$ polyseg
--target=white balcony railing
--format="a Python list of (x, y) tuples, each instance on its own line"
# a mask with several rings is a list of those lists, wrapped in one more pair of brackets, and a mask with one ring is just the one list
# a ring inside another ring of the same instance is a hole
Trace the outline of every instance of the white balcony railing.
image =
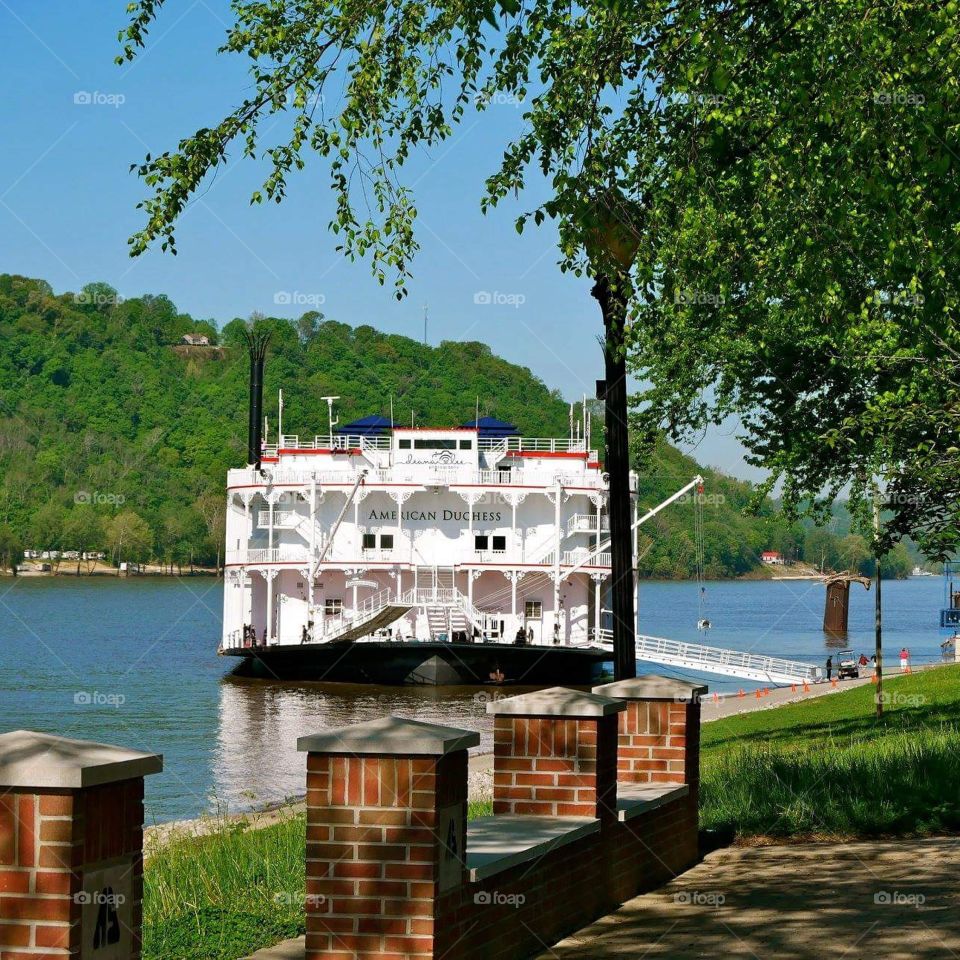
[(561, 566), (575, 566), (581, 564), (591, 567), (607, 567), (611, 566), (611, 554), (608, 552), (604, 552), (591, 556), (592, 551), (583, 548), (570, 551), (564, 551), (561, 555)]
[(258, 564), (292, 562), (306, 562), (309, 558), (309, 549), (305, 546), (285, 545), (281, 547), (269, 548), (254, 548), (228, 551), (226, 563), (231, 564)]
[[(566, 530), (568, 536), (577, 533), (597, 533), (597, 517), (587, 514), (576, 514), (568, 519)], [(600, 519), (600, 532), (609, 532), (609, 517), (603, 514)]]

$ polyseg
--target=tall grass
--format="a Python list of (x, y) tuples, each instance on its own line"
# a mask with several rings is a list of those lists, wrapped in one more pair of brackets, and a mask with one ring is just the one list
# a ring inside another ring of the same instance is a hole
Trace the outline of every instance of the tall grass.
[(848, 838), (885, 835), (916, 836), (960, 830), (960, 731), (951, 725), (936, 729), (889, 732), (878, 738), (810, 739), (800, 747), (752, 745), (716, 752), (704, 759), (701, 788), (701, 827), (723, 830), (732, 828), (740, 836)]
[(177, 836), (150, 850), (144, 870), (144, 960), (237, 960), (253, 951), (304, 932), (305, 850), (305, 819), (302, 814), (260, 829), (250, 829), (249, 821), (217, 821), (208, 836)]

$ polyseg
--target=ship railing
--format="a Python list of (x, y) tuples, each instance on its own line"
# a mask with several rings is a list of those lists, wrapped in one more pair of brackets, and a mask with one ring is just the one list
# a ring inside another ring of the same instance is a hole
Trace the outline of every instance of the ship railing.
[(390, 436), (367, 436), (356, 434), (325, 434), (302, 439), (297, 435), (282, 435), (279, 444), (272, 445), (274, 449), (278, 446), (285, 450), (324, 450), (389, 449), (391, 445)]
[(478, 439), (478, 450), (495, 450), (502, 447), (504, 451), (535, 452), (587, 452), (587, 447), (585, 439), (544, 438), (516, 437), (496, 438), (492, 437), (486, 438), (482, 437)]
[[(272, 526), (275, 528), (297, 528), (304, 516), (293, 510), (277, 510), (275, 509), (273, 513), (273, 522)], [(257, 529), (269, 529), (271, 525), (270, 520), (270, 511), (267, 509), (260, 509), (257, 513)]]
[(584, 565), (592, 567), (607, 567), (611, 566), (611, 553), (607, 552), (602, 552), (591, 556), (592, 551), (585, 549), (576, 549), (578, 550), (564, 551), (561, 555), (561, 566), (576, 566), (582, 563), (585, 559), (589, 558), (590, 562)]
[[(597, 516), (586, 514), (576, 514), (568, 519), (566, 530), (568, 536), (578, 533), (597, 533)], [(600, 532), (609, 532), (609, 517), (605, 515), (601, 515), (600, 522)]]
[(425, 587), (427, 588), (410, 588), (402, 594), (401, 599), (404, 605), (413, 606), (428, 606), (455, 605), (460, 592), (454, 588)]
[(309, 552), (307, 548), (293, 545), (286, 545), (281, 547), (269, 548), (258, 548), (227, 551), (226, 560), (227, 564), (255, 564), (289, 562), (306, 562), (309, 558)]
[(479, 562), (503, 562), (503, 558), (507, 556), (508, 551), (505, 549), (490, 549), (486, 550), (478, 550), (474, 552), (474, 559)]

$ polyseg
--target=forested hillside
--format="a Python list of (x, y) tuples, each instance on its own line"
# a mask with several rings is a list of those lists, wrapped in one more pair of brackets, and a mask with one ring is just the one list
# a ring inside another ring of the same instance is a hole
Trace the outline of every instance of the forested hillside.
[[(248, 364), (239, 336), (245, 321), (235, 319), (223, 327), (182, 314), (164, 295), (121, 300), (107, 284), (92, 284), (77, 293), (55, 295), (45, 281), (0, 274), (0, 554), (10, 556), (20, 547), (40, 549), (106, 550), (110, 555), (180, 564), (216, 562), (222, 537), (223, 486), (226, 470), (245, 461)], [(388, 413), (392, 395), (397, 421), (423, 424), (457, 424), (473, 418), (478, 397), (481, 411), (515, 423), (526, 435), (567, 435), (569, 405), (528, 370), (495, 357), (484, 343), (446, 342), (431, 348), (407, 338), (327, 320), (314, 311), (296, 321), (274, 320), (265, 391), (267, 413), (274, 422), (277, 387), (284, 390), (284, 432), (310, 435), (327, 429), (326, 395), (338, 395), (341, 421), (373, 413)], [(759, 551), (770, 548), (800, 555), (802, 535), (782, 522), (771, 503), (759, 517), (742, 515), (752, 491), (748, 484), (710, 474), (705, 497), (705, 562), (709, 576), (737, 575), (757, 565)], [(694, 570), (693, 506), (689, 500), (670, 508), (643, 528), (644, 575), (689, 576)], [(677, 489), (699, 469), (693, 461), (664, 444), (643, 470), (642, 503), (651, 506)], [(184, 333), (204, 333), (214, 347), (180, 346)]]

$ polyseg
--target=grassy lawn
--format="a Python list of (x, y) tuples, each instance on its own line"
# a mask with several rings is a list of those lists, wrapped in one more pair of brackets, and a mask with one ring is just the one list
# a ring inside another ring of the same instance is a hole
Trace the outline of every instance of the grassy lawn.
[(738, 716), (704, 725), (702, 735), (701, 825), (706, 828), (733, 829), (739, 838), (845, 838), (893, 835), (915, 836), (958, 831), (960, 820), (960, 665), (885, 679), (885, 717), (879, 724), (874, 717), (874, 686), (868, 685), (797, 704)]
[[(237, 960), (250, 952), (304, 933), (305, 855), (305, 817), (301, 814), (267, 827), (251, 830), (249, 821), (217, 821), (215, 830), (207, 836), (182, 836), (158, 846), (148, 855), (144, 873), (144, 960)], [(492, 802), (470, 802), (467, 815), (473, 818), (492, 813)]]

